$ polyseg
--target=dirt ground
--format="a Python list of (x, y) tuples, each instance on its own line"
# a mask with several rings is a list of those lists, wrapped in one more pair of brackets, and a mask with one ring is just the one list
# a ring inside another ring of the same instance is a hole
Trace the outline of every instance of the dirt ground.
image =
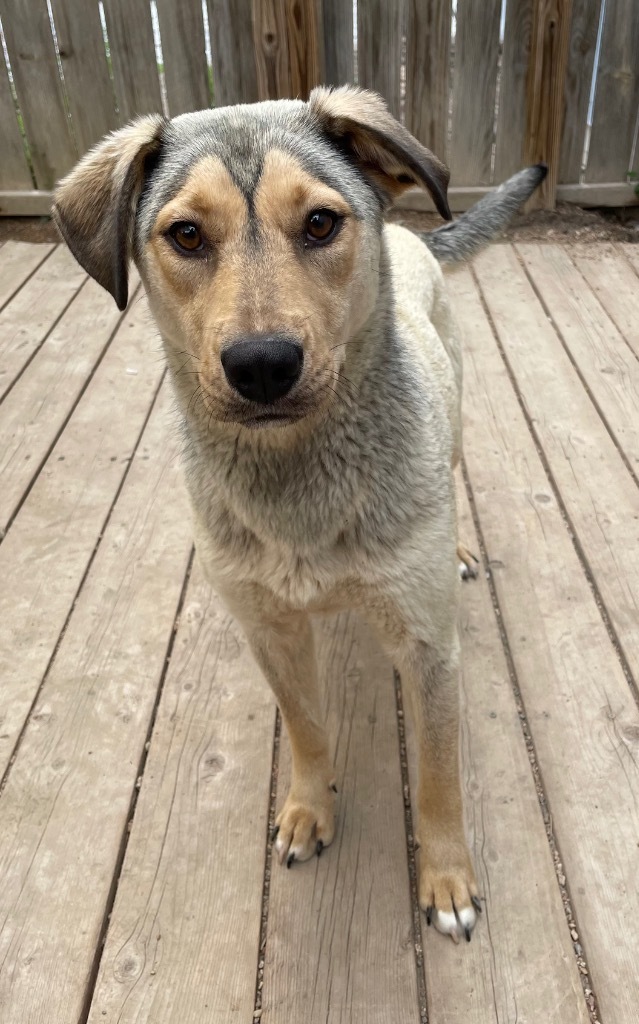
[[(639, 243), (639, 206), (621, 209), (585, 209), (567, 204), (560, 204), (555, 211), (538, 211), (518, 216), (504, 235), (508, 239), (518, 241), (542, 241), (551, 240), (557, 242), (577, 240), (584, 242), (619, 241)], [(0, 218), (0, 243), (9, 239), (35, 242), (58, 241), (57, 232), (51, 220), (45, 217), (21, 217), (17, 218)], [(423, 231), (432, 230), (441, 224), (441, 219), (434, 214), (397, 210), (391, 214), (389, 219), (413, 229)]]

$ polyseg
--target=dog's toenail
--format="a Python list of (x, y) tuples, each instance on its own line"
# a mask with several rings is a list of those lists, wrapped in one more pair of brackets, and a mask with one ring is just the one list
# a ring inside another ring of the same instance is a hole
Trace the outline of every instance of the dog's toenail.
[(337, 794), (338, 792), (338, 790), (335, 784), (333, 782), (330, 786), (333, 792)]
[(465, 926), (465, 931), (466, 941), (469, 942), (471, 941), (471, 933), (469, 928)]
[(426, 918), (427, 924), (430, 928), (431, 925), (432, 919), (432, 910), (433, 910), (432, 906), (428, 906), (426, 910)]
[(271, 831), (270, 839), (273, 841), (276, 839), (279, 832), (280, 827), (279, 825), (275, 825)]
[(288, 856), (287, 861), (287, 869), (291, 869), (290, 868), (295, 859), (295, 855), (292, 851)]
[(324, 848), (324, 844), (322, 840), (321, 839), (317, 841), (316, 848), (316, 852), (318, 857), (320, 856)]
[(472, 904), (475, 909), (477, 913), (481, 914), (483, 910), (479, 897), (475, 896), (472, 896), (471, 899)]

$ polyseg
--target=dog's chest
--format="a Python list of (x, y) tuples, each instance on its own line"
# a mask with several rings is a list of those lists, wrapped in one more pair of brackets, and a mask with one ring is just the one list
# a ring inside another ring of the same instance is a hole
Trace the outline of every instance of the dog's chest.
[[(391, 464), (382, 473), (375, 459), (364, 473), (361, 461), (331, 457), (330, 447), (320, 452), (309, 452), (291, 462), (236, 460), (224, 465), (221, 460), (191, 468), (188, 478), (198, 529), (198, 545), (213, 578), (230, 583), (258, 583), (292, 607), (318, 609), (343, 603), (340, 595), (349, 595), (356, 582), (366, 579), (399, 541), (411, 515), (391, 485)], [(397, 456), (392, 467), (397, 474)], [(344, 597), (344, 603), (352, 603), (350, 597)]]
[(233, 581), (258, 582), (291, 606), (304, 607), (323, 602), (353, 571), (356, 558), (353, 530), (361, 499), (356, 481), (346, 472), (339, 481), (309, 472), (308, 466), (298, 473), (276, 481), (258, 469), (253, 479), (225, 480), (225, 486), (209, 490), (204, 503), (201, 494), (193, 497), (196, 509), (206, 508), (206, 545), (218, 571)]

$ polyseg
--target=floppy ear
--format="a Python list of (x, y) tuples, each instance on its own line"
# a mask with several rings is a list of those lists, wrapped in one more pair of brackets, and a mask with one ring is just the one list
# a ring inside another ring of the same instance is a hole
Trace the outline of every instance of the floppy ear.
[(52, 213), (55, 223), (74, 256), (85, 270), (113, 296), (120, 310), (126, 309), (128, 297), (128, 264), (132, 251), (135, 214), (149, 158), (159, 152), (165, 119), (159, 115), (148, 115), (107, 136), (90, 151), (58, 185), (54, 194)]
[(447, 200), (447, 188), (450, 175), (448, 169), (435, 155), (422, 145), (390, 113), (384, 101), (378, 94), (349, 86), (334, 89), (319, 87), (312, 91), (309, 100), (309, 108), (319, 121), (323, 130), (350, 153), (377, 190), (381, 189), (385, 205), (389, 206), (405, 190), (416, 185), (429, 191), (440, 214), (447, 220), (452, 219)]

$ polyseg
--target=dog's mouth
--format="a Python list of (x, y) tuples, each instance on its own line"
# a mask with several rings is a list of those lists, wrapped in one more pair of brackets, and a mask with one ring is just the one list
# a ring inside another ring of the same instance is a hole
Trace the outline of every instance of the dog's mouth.
[(241, 425), (249, 429), (264, 429), (270, 427), (282, 427), (294, 424), (304, 417), (299, 414), (288, 413), (282, 412), (269, 411), (241, 419)]

